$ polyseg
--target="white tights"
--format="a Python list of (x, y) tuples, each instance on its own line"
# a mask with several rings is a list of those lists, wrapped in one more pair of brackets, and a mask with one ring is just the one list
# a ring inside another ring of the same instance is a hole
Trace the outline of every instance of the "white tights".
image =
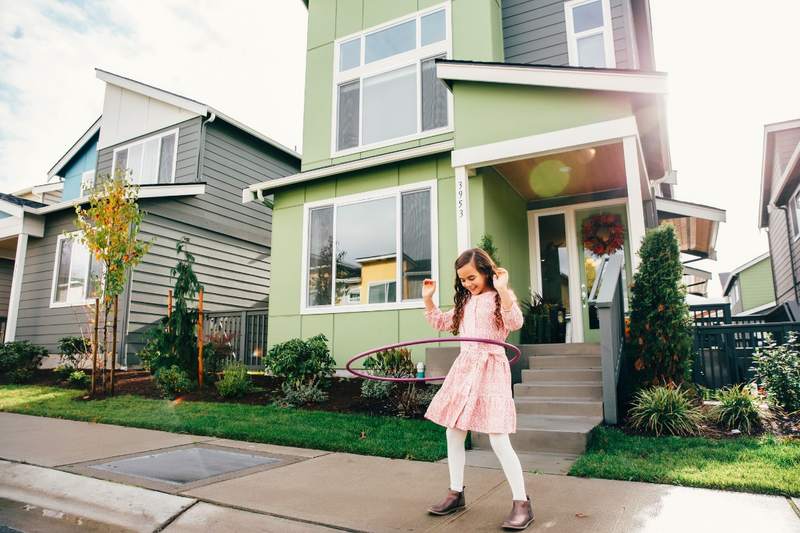
[[(517, 500), (526, 500), (526, 492), (521, 465), (518, 457), (514, 451), (507, 433), (489, 434), (491, 447), (498, 458), (512, 491), (512, 499)], [(448, 464), (452, 490), (461, 492), (463, 489), (464, 472), (466, 457), (464, 443), (468, 432), (455, 428), (446, 428), (446, 434), (448, 454)]]

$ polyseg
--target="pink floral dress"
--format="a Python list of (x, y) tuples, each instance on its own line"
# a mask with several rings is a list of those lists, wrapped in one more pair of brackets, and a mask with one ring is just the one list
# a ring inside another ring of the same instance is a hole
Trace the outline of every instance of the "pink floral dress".
[[(439, 425), (484, 433), (516, 433), (516, 410), (512, 395), (510, 367), (504, 347), (476, 342), (462, 342), (460, 351), (440, 389), (435, 395), (424, 416)], [(500, 306), (504, 327), (496, 327), (494, 316), (496, 291), (489, 290), (469, 298), (464, 307), (463, 317), (459, 327), (459, 336), (487, 338), (494, 340), (505, 341), (509, 332), (522, 327), (523, 317), (515, 296), (510, 310), (506, 311)], [(436, 330), (449, 331), (452, 326), (454, 309), (443, 312), (438, 308), (425, 312), (426, 319)]]

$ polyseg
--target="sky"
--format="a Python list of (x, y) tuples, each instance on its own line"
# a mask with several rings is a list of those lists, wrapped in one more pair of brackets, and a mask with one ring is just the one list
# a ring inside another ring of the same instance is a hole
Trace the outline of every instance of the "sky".
[[(104, 84), (95, 78), (94, 68), (101, 68), (207, 103), (287, 146), (301, 150), (307, 11), (300, 0), (0, 0), (0, 191), (7, 192), (45, 181), (47, 172), (101, 113)], [(727, 209), (727, 222), (721, 226), (717, 244), (718, 260), (695, 264), (716, 272), (730, 270), (767, 250), (766, 234), (756, 228), (764, 124), (800, 117), (796, 55), (800, 0), (761, 0), (758, 9), (739, 9), (742, 3), (725, 0), (651, 0), (657, 69), (669, 73), (668, 119), (673, 167), (678, 171), (677, 198)], [(717, 279), (711, 283), (711, 294), (720, 293)]]

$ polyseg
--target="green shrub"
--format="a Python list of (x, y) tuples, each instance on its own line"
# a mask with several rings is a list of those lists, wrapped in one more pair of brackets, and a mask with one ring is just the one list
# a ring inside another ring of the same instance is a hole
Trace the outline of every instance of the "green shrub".
[(683, 436), (697, 434), (698, 426), (702, 419), (702, 412), (699, 407), (693, 404), (688, 392), (680, 387), (659, 386), (639, 390), (635, 396), (629, 414), (631, 427), (653, 433), (657, 436), (664, 434)]
[(225, 398), (241, 397), (248, 393), (252, 388), (252, 383), (248, 375), (246, 366), (242, 362), (234, 361), (225, 366), (222, 379), (216, 382), (216, 387), (220, 395)]
[(320, 334), (306, 340), (294, 339), (275, 345), (269, 352), (265, 360), (265, 369), (267, 373), (284, 379), (283, 388), (285, 395), (287, 391), (292, 391), (301, 398), (320, 398), (322, 394), (321, 388), (328, 384), (330, 378), (334, 373), (335, 361), (328, 350), (326, 335)]
[(194, 382), (191, 380), (186, 372), (176, 365), (169, 366), (171, 367), (158, 369), (154, 375), (157, 386), (164, 396), (170, 397), (190, 391), (194, 388)]
[(69, 385), (77, 388), (81, 388), (85, 389), (89, 387), (91, 383), (91, 377), (87, 373), (82, 370), (75, 370), (70, 373), (67, 379)]
[(388, 399), (395, 388), (395, 383), (387, 381), (383, 381), (364, 379), (361, 384), (361, 397), (372, 400), (383, 400)]
[(60, 361), (61, 363), (74, 369), (81, 367), (84, 362), (91, 357), (92, 351), (92, 344), (91, 339), (80, 336), (70, 336), (59, 339), (58, 343), (58, 347), (60, 354)]
[(281, 385), (284, 403), (293, 406), (300, 406), (315, 403), (320, 403), (328, 399), (328, 395), (320, 388), (319, 383), (308, 384), (304, 383), (293, 386), (286, 381)]
[(65, 364), (60, 364), (51, 370), (57, 375), (59, 380), (68, 380), (71, 373), (76, 370), (72, 366)]
[(641, 264), (634, 277), (631, 289), (630, 340), (635, 352), (633, 365), (636, 377), (640, 383), (655, 385), (666, 383), (680, 384), (690, 379), (693, 358), (691, 320), (685, 298), (686, 291), (682, 280), (683, 272), (678, 242), (673, 225), (667, 224), (648, 231), (642, 242), (639, 252)]
[(758, 379), (763, 385), (770, 401), (779, 405), (789, 412), (794, 412), (800, 410), (800, 341), (796, 332), (790, 332), (786, 343), (778, 346), (770, 334), (767, 338), (767, 346), (758, 348), (753, 355), (753, 365)]
[(396, 402), (396, 408), (398, 416), (408, 418), (416, 416), (422, 412), (431, 402), (434, 396), (438, 390), (438, 386), (422, 386), (418, 387), (415, 383), (410, 383), (405, 390), (401, 391)]
[[(379, 352), (367, 358), (364, 362), (364, 369), (376, 376), (402, 378), (415, 376), (415, 367), (411, 357), (411, 352), (404, 348), (396, 348)], [(361, 396), (372, 400), (388, 399), (397, 386), (394, 382), (364, 379), (361, 384)]]
[(30, 380), (33, 376), (35, 371), (41, 364), (42, 359), (48, 355), (47, 350), (43, 347), (34, 345), (28, 341), (15, 341), (7, 343), (0, 344), (0, 374), (4, 375), (9, 382), (16, 383), (22, 383)]
[(712, 407), (709, 414), (711, 419), (727, 429), (736, 429), (748, 434), (752, 433), (754, 429), (761, 427), (760, 411), (758, 407), (757, 399), (753, 396), (748, 388), (740, 384), (722, 389), (716, 393), (716, 397), (720, 404)]

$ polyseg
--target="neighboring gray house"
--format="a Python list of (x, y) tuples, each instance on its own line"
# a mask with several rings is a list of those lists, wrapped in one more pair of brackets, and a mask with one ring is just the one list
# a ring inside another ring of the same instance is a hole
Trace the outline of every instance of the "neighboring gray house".
[(207, 105), (109, 72), (97, 70), (97, 77), (106, 84), (103, 114), (49, 172), (49, 183), (0, 197), (0, 311), (7, 309), (6, 341), (27, 339), (56, 353), (59, 338), (88, 332), (87, 302), (91, 302), (89, 275), (97, 270), (86, 249), (65, 234), (76, 230), (74, 206), (83, 203), (95, 177), (109, 175), (113, 168), (129, 168), (140, 187), (140, 206), (146, 213), (139, 236), (154, 243), (142, 263), (135, 268), (120, 302), (121, 332), (118, 350), (121, 368), (139, 363), (135, 354), (143, 342), (142, 334), (166, 313), (170, 268), (176, 264), (175, 243), (189, 237), (188, 249), (196, 258), (195, 270), (203, 286), (206, 311), (241, 310), (267, 307), (270, 285), (271, 209), (259, 203), (242, 204), (242, 190), (252, 184), (297, 173), (300, 155)]

